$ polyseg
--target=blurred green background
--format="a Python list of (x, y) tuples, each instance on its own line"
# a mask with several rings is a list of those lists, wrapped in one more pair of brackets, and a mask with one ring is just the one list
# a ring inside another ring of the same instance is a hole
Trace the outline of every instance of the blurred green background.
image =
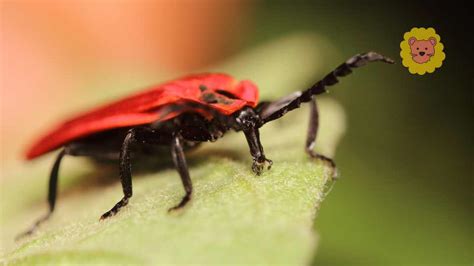
[[(355, 74), (331, 89), (331, 94), (322, 96), (338, 99), (346, 109), (348, 123), (347, 133), (339, 147), (335, 159), (338, 165), (341, 178), (323, 204), (315, 225), (320, 237), (318, 251), (314, 260), (314, 265), (448, 265), (473, 263), (473, 241), (472, 170), (473, 109), (471, 53), (467, 49), (472, 38), (467, 7), (461, 5), (443, 6), (427, 1), (324, 1), (254, 1), (247, 24), (232, 24), (230, 35), (238, 36), (234, 46), (221, 44), (218, 33), (212, 41), (226, 48), (219, 54), (209, 55), (206, 64), (194, 62), (193, 68), (224, 60), (225, 56), (294, 32), (314, 32), (331, 43), (339, 55), (324, 63), (328, 72), (354, 54), (371, 50), (377, 51), (395, 59), (397, 64), (393, 66), (372, 66), (357, 70)], [(41, 65), (33, 71), (24, 70), (28, 77), (41, 74), (53, 82), (62, 82), (61, 86), (80, 88), (85, 84), (67, 84), (72, 78), (100, 80), (100, 71), (106, 72), (111, 66), (120, 65), (123, 74), (128, 67), (134, 71), (130, 79), (140, 79), (138, 72), (147, 67), (137, 64), (149, 54), (137, 56), (126, 54), (129, 64), (120, 64), (102, 55), (92, 42), (84, 42), (80, 35), (93, 29), (67, 26), (75, 21), (66, 15), (57, 19), (65, 23), (49, 30), (71, 40), (70, 47), (60, 47), (53, 35), (36, 33), (32, 26), (35, 38), (47, 41), (45, 47), (60, 50), (63, 54), (75, 54), (73, 68), (61, 57), (34, 58), (34, 62), (46, 64), (61, 62), (64, 73), (54, 76), (43, 72)], [(446, 59), (442, 67), (433, 73), (420, 76), (411, 74), (401, 64), (399, 45), (404, 33), (414, 27), (434, 27), (445, 46)], [(56, 101), (63, 108), (88, 99), (75, 96), (95, 92), (94, 88), (85, 89), (82, 94), (60, 91), (53, 93), (37, 93), (31, 85), (20, 97), (26, 101), (25, 107), (36, 108), (35, 112), (55, 113), (57, 106), (42, 104), (50, 100), (70, 98), (72, 102)], [(25, 144), (25, 134), (34, 135), (40, 124), (57, 120), (52, 116), (46, 119), (40, 114), (30, 123), (35, 131), (25, 131), (23, 127), (10, 132), (16, 139), (2, 139), (2, 158), (12, 157), (5, 147), (16, 141)], [(30, 120), (30, 114), (16, 118), (17, 101), (10, 101), (13, 107), (2, 114), (3, 133)], [(35, 8), (32, 1), (20, 12), (11, 7), (8, 15), (22, 22), (16, 14), (30, 16)], [(2, 81), (2, 103), (6, 105), (7, 93), (14, 95), (15, 91)], [(3, 73), (21, 63), (21, 58), (14, 64), (6, 52)], [(123, 32), (138, 32), (129, 39), (134, 40), (142, 33), (132, 25)], [(180, 67), (164, 71), (164, 75), (185, 69), (183, 60)], [(142, 76), (150, 77), (164, 69), (155, 68)], [(30, 51), (30, 42), (18, 41), (26, 50)], [(21, 70), (19, 78), (12, 79), (15, 84), (24, 82)], [(309, 62), (301, 62), (301, 67), (287, 71), (300, 71)], [(307, 81), (308, 86), (322, 75), (316, 75)], [(108, 74), (104, 83), (110, 83), (114, 74)], [(224, 24), (229, 21), (225, 17), (216, 17)], [(105, 98), (108, 92), (96, 91)], [(108, 35), (104, 35), (101, 45), (107, 41)], [(43, 11), (45, 17), (57, 18)], [(288, 92), (304, 88), (287, 88)], [(79, 51), (95, 51), (85, 55)], [(7, 125), (7, 116), (14, 117)], [(184, 53), (197, 51), (182, 49)], [(39, 56), (35, 49), (30, 53)]]
[[(470, 33), (464, 32), (468, 15), (458, 6), (440, 6), (433, 2), (391, 1), (332, 1), (324, 3), (313, 1), (278, 2), (266, 0), (257, 11), (258, 27), (251, 43), (298, 29), (313, 31), (328, 38), (344, 57), (326, 63), (329, 70), (350, 55), (369, 50), (378, 51), (394, 58), (398, 64), (392, 67), (368, 68), (356, 72), (357, 78), (346, 80), (332, 89), (329, 96), (338, 99), (346, 109), (348, 120), (348, 129), (335, 158), (341, 174), (341, 179), (323, 204), (315, 226), (321, 235), (320, 244), (314, 265), (449, 265), (473, 263), (473, 229), (472, 180), (473, 138), (472, 67), (466, 50)], [(404, 33), (414, 27), (434, 27), (445, 46), (446, 58), (442, 67), (432, 74), (421, 76), (411, 74), (401, 64), (399, 45)]]

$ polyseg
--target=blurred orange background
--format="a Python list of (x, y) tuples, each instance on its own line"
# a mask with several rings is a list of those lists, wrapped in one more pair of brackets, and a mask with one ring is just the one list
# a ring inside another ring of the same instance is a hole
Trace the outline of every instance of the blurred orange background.
[(85, 80), (99, 80), (101, 75), (106, 79), (122, 73), (147, 73), (162, 77), (170, 73), (182, 74), (203, 67), (236, 51), (252, 21), (253, 2), (249, 1), (226, 0), (134, 1), (90, 1), (32, 0), (30, 1), (5, 1), (1, 3), (1, 37), (0, 48), (2, 52), (1, 69), (1, 113), (0, 122), (2, 126), (0, 138), (2, 161), (18, 158), (29, 141), (37, 135), (38, 128), (45, 129), (58, 118), (53, 115), (64, 106), (70, 106), (62, 99), (70, 99), (74, 101), (84, 88)]

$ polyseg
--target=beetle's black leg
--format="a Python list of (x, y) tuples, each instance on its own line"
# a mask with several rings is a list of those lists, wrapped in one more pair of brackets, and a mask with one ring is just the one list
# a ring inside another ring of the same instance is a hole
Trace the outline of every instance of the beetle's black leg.
[(243, 131), (245, 135), (247, 142), (249, 146), (250, 152), (253, 159), (252, 168), (253, 172), (260, 175), (264, 168), (266, 164), (268, 164), (267, 168), (270, 169), (273, 163), (272, 161), (266, 158), (264, 152), (263, 147), (260, 140), (259, 130), (258, 128), (263, 125), (262, 121), (253, 108), (244, 108), (236, 114), (235, 119), (236, 123), (234, 129), (238, 131)]
[(259, 113), (262, 122), (260, 126), (268, 122), (279, 118), (288, 112), (299, 107), (304, 102), (308, 102), (312, 99), (313, 95), (317, 95), (326, 92), (326, 87), (331, 86), (339, 82), (338, 78), (346, 76), (353, 72), (351, 70), (365, 65), (368, 63), (380, 61), (381, 62), (390, 63), (394, 63), (393, 60), (377, 53), (373, 52), (367, 52), (369, 53), (359, 54), (352, 57), (328, 74), (322, 79), (306, 90), (295, 92), (267, 105), (263, 106), (261, 111)]
[(57, 196), (57, 191), (58, 177), (59, 167), (63, 157), (66, 155), (66, 150), (62, 149), (58, 155), (53, 165), (50, 176), (48, 187), (48, 196), (47, 200), (48, 200), (49, 209), (47, 213), (43, 216), (38, 219), (30, 228), (17, 236), (16, 239), (19, 239), (25, 236), (30, 235), (44, 222), (49, 219), (54, 210)]
[(260, 176), (266, 163), (268, 164), (267, 169), (270, 169), (273, 163), (272, 160), (266, 158), (264, 152), (263, 147), (260, 141), (260, 137), (258, 128), (251, 128), (253, 129), (244, 130), (244, 133), (249, 146), (250, 152), (253, 158), (253, 162), (252, 167), (253, 172)]
[(337, 174), (335, 162), (332, 159), (318, 153), (314, 149), (319, 126), (319, 114), (316, 100), (313, 96), (313, 98), (310, 102), (310, 117), (305, 148), (305, 151), (313, 158), (319, 159), (326, 162), (333, 168), (335, 177)]
[(128, 132), (123, 142), (120, 153), (120, 178), (124, 195), (122, 199), (118, 202), (115, 205), (112, 209), (102, 215), (100, 219), (102, 220), (112, 216), (116, 214), (120, 209), (128, 204), (128, 199), (133, 195), (132, 188), (131, 171), (130, 150), (131, 146), (136, 140), (136, 129), (132, 127)]
[(172, 157), (175, 167), (179, 173), (186, 193), (179, 204), (169, 209), (168, 211), (171, 211), (179, 209), (183, 207), (190, 201), (193, 189), (192, 184), (189, 173), (181, 141), (182, 141), (180, 134), (174, 134), (171, 143), (171, 153)]

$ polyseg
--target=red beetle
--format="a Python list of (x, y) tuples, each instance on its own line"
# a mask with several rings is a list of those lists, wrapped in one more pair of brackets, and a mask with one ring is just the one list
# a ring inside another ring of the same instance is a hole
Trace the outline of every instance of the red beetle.
[(266, 157), (259, 138), (259, 128), (268, 122), (279, 118), (289, 111), (298, 108), (302, 102), (310, 102), (311, 106), (310, 124), (306, 144), (306, 152), (312, 157), (324, 160), (335, 168), (334, 161), (313, 151), (318, 127), (318, 112), (314, 95), (326, 92), (326, 86), (331, 86), (338, 82), (338, 78), (350, 74), (353, 69), (374, 61), (393, 63), (392, 60), (374, 52), (370, 52), (353, 56), (307, 90), (295, 92), (274, 102), (258, 102), (258, 88), (250, 81), (238, 81), (226, 74), (206, 74), (192, 75), (165, 83), (131, 96), (80, 115), (62, 123), (35, 142), (26, 152), (26, 158), (30, 160), (56, 149), (61, 148), (52, 168), (50, 176), (48, 196), (49, 210), (47, 214), (35, 222), (33, 226), (22, 235), (30, 234), (53, 213), (56, 200), (58, 171), (62, 158), (66, 155), (91, 157), (95, 159), (111, 159), (119, 161), (121, 182), (124, 196), (113, 208), (102, 215), (101, 219), (111, 217), (127, 204), (132, 194), (131, 159), (131, 149), (136, 153), (153, 150), (154, 147), (165, 146), (169, 147), (174, 164), (181, 178), (185, 191), (185, 195), (180, 202), (169, 211), (181, 208), (192, 198), (192, 185), (183, 150), (197, 146), (200, 142), (214, 141), (223, 136), (227, 130), (244, 131), (253, 160), (252, 171), (259, 175), (266, 166), (270, 169), (273, 162)]

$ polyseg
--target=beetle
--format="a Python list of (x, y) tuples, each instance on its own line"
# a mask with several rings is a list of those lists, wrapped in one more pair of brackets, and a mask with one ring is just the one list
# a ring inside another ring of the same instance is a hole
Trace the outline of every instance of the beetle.
[(216, 73), (190, 75), (158, 85), (147, 90), (80, 115), (62, 123), (38, 139), (26, 152), (26, 159), (31, 160), (56, 149), (60, 149), (50, 173), (47, 199), (49, 207), (48, 212), (34, 223), (22, 236), (32, 234), (38, 226), (49, 218), (55, 209), (59, 167), (64, 156), (86, 156), (96, 159), (118, 160), (120, 179), (124, 196), (108, 211), (101, 216), (101, 220), (111, 217), (127, 205), (132, 196), (131, 153), (138, 153), (158, 147), (168, 146), (175, 167), (178, 172), (185, 190), (185, 195), (178, 204), (168, 210), (172, 211), (184, 207), (191, 199), (193, 188), (185, 157), (184, 150), (196, 147), (202, 142), (215, 141), (223, 136), (229, 130), (241, 131), (245, 135), (253, 161), (251, 169), (259, 176), (265, 168), (270, 169), (272, 161), (266, 157), (259, 137), (259, 128), (271, 121), (284, 116), (287, 112), (297, 108), (303, 103), (310, 102), (310, 125), (308, 129), (305, 149), (310, 157), (325, 161), (335, 170), (335, 164), (333, 160), (314, 151), (319, 119), (315, 96), (326, 92), (326, 87), (337, 83), (339, 77), (343, 77), (351, 73), (353, 69), (363, 66), (370, 62), (380, 61), (387, 63), (394, 63), (392, 59), (374, 52), (355, 55), (306, 90), (295, 92), (273, 102), (258, 102), (258, 87), (249, 80), (238, 81), (229, 75)]

